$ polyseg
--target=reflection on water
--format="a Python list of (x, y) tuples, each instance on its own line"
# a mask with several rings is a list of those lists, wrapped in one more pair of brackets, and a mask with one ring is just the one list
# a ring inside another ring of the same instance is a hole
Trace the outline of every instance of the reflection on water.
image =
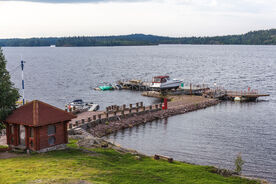
[(179, 160), (183, 160), (199, 164), (215, 165), (227, 168), (233, 168), (234, 159), (240, 151), (246, 162), (244, 166), (244, 174), (266, 178), (272, 182), (276, 183), (276, 105), (276, 46), (192, 45), (162, 45), (158, 46), (108, 47), (54, 48), (43, 47), (21, 48), (2, 48), (8, 61), (7, 67), (16, 86), (20, 89), (21, 81), (21, 75), (20, 70), (13, 71), (20, 63), (21, 55), (26, 62), (25, 68), (25, 95), (28, 100), (38, 99), (62, 108), (69, 101), (80, 98), (86, 101), (93, 101), (103, 107), (115, 104), (120, 105), (142, 101), (146, 104), (157, 103), (156, 99), (143, 97), (139, 92), (119, 91), (93, 91), (97, 86), (122, 79), (145, 79), (149, 80), (156, 75), (169, 75), (173, 78), (183, 79), (187, 83), (201, 84), (205, 83), (221, 85), (226, 88), (233, 90), (245, 90), (250, 87), (272, 95), (257, 103), (225, 103), (202, 110), (172, 117), (165, 120), (157, 121), (122, 131), (110, 136), (112, 140), (127, 147), (132, 148), (147, 154), (153, 154), (158, 153), (167, 155)]

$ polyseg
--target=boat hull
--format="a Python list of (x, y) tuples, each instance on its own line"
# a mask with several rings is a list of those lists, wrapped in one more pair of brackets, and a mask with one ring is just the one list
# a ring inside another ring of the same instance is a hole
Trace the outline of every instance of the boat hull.
[(181, 84), (181, 82), (179, 81), (169, 81), (171, 82), (161, 83), (152, 83), (151, 88), (158, 90), (162, 90), (177, 89)]

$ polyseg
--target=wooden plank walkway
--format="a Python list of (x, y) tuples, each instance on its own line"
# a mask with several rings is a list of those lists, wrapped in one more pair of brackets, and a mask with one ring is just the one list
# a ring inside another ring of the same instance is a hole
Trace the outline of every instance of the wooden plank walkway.
[(226, 95), (229, 97), (236, 98), (234, 97), (239, 97), (252, 98), (256, 98), (260, 97), (269, 96), (269, 94), (259, 94), (258, 92), (250, 91), (226, 91)]

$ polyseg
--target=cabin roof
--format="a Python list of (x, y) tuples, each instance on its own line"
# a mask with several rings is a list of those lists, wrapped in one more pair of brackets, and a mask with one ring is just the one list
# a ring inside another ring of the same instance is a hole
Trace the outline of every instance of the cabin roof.
[(38, 100), (34, 100), (34, 101), (28, 103), (18, 108), (10, 115), (6, 118), (5, 122), (7, 123), (18, 124), (37, 127), (38, 126), (45, 126), (47, 125), (70, 120), (76, 117), (76, 116), (63, 110)]
[(156, 76), (153, 78), (162, 78), (160, 79), (164, 78), (168, 78), (170, 76)]

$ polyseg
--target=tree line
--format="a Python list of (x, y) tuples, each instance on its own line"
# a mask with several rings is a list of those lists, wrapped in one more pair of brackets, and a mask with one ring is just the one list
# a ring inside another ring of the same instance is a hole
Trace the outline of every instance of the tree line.
[(61, 47), (70, 47), (93, 46), (122, 46), (147, 45), (170, 44), (231, 44), (254, 45), (276, 45), (276, 29), (271, 29), (269, 30), (252, 31), (245, 34), (235, 35), (220, 36), (208, 37), (178, 37), (180, 38), (140, 34), (136, 34), (116, 36), (87, 36), (65, 37), (36, 38), (22, 39), (0, 39), (0, 46), (13, 46), (25, 46), (29, 47), (34, 46), (46, 46), (55, 45)]

